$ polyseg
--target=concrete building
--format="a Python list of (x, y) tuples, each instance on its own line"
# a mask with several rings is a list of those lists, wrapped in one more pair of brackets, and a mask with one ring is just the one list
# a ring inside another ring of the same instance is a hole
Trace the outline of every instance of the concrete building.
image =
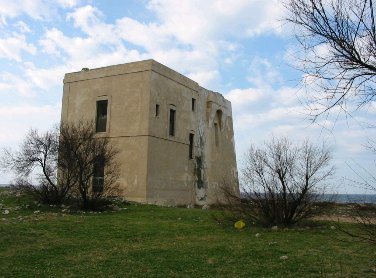
[(231, 180), (231, 190), (238, 194), (237, 171), (235, 154), (231, 103), (220, 94), (203, 88), (190, 79), (153, 60), (142, 61), (94, 69), (84, 69), (80, 72), (66, 73), (64, 80), (64, 90), (62, 108), (62, 122), (73, 122), (81, 120), (92, 120), (96, 122), (97, 136), (107, 136), (120, 150), (121, 176), (119, 182), (125, 193), (124, 198), (133, 201), (164, 205), (211, 204), (223, 199), (220, 188), (224, 180)]

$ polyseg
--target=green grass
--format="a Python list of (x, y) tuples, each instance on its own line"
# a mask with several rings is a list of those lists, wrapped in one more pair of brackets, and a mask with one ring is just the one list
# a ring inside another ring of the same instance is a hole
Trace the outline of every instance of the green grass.
[[(280, 230), (274, 231), (250, 225), (242, 231), (220, 225), (213, 219), (211, 210), (176, 208), (166, 208), (143, 205), (130, 205), (120, 211), (99, 213), (62, 212), (61, 207), (40, 207), (35, 204), (25, 207), (27, 201), (24, 197), (8, 196), (7, 191), (0, 190), (0, 213), (9, 210), (10, 214), (0, 214), (0, 277), (376, 277), (376, 247), (353, 241), (337, 230), (330, 229), (333, 223), (320, 221), (315, 228)], [(347, 229), (353, 229), (355, 225), (348, 225)], [(280, 258), (287, 255), (287, 259)]]

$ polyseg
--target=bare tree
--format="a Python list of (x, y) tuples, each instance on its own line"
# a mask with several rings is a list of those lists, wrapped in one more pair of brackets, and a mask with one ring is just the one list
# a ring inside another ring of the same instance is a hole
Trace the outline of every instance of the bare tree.
[(314, 121), (319, 116), (332, 110), (336, 107), (346, 112), (351, 112), (350, 104), (358, 108), (374, 100), (376, 96), (375, 84), (376, 64), (376, 33), (373, 0), (285, 0), (285, 6), (289, 13), (285, 19), (296, 27), (296, 37), (301, 46), (303, 54), (298, 57), (299, 67), (305, 74), (305, 81), (309, 86), (309, 98), (307, 102), (310, 113)]
[(95, 127), (93, 122), (87, 122), (81, 121), (77, 123), (62, 123), (60, 131), (59, 156), (59, 176), (62, 181), (67, 180), (75, 180), (73, 188), (75, 194), (82, 202), (83, 209), (97, 208), (99, 202), (105, 198), (118, 196), (120, 192), (119, 187), (117, 183), (120, 171), (116, 158), (119, 151), (110, 141), (107, 137), (98, 136), (95, 131)]
[[(31, 194), (43, 203), (54, 204), (61, 203), (70, 197), (74, 197), (79, 200), (83, 209), (96, 208), (101, 205), (105, 198), (119, 196), (120, 192), (117, 182), (120, 171), (116, 158), (118, 151), (108, 138), (98, 136), (95, 132), (94, 123), (81, 121), (77, 123), (62, 123), (59, 131), (58, 127), (41, 135), (34, 129), (29, 131), (19, 151), (4, 150), (0, 160), (0, 165), (4, 169), (13, 171), (16, 175), (16, 187)], [(37, 182), (33, 183), (33, 177)]]
[(334, 172), (334, 168), (330, 166), (331, 157), (330, 152), (325, 146), (319, 147), (314, 145), (307, 140), (300, 145), (294, 145), (286, 138), (277, 139), (273, 138), (269, 143), (265, 143), (262, 148), (251, 147), (246, 156), (245, 166), (243, 170), (243, 180), (244, 184), (242, 205), (245, 205), (249, 215), (253, 218), (267, 225), (284, 225), (288, 226), (298, 222), (315, 214), (317, 208), (315, 203), (320, 197), (320, 189), (323, 189), (323, 182), (329, 178)]
[(57, 177), (57, 172), (58, 166), (57, 162), (58, 152), (58, 143), (59, 133), (57, 128), (55, 128), (42, 134), (32, 128), (27, 134), (21, 146), (19, 151), (14, 152), (9, 149), (4, 149), (0, 161), (0, 165), (3, 169), (14, 172), (16, 176), (15, 186), (20, 189), (29, 193), (42, 203), (55, 204), (61, 203), (69, 194), (72, 184), (69, 182), (59, 183)]

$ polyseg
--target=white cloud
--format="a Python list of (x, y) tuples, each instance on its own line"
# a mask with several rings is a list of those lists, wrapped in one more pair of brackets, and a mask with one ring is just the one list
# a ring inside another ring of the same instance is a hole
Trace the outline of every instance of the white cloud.
[(364, 104), (364, 108), (368, 113), (372, 114), (376, 114), (376, 101), (369, 101), (365, 106)]
[(85, 31), (85, 32), (90, 33), (90, 29), (93, 25), (97, 25), (100, 21), (100, 19), (103, 15), (101, 11), (95, 7), (91, 6), (92, 5), (88, 5), (86, 6), (80, 7), (76, 9), (72, 12), (67, 14), (67, 18), (68, 20), (72, 19), (74, 22), (74, 26), (80, 28)]
[[(36, 116), (46, 114), (44, 113), (56, 114), (56, 106), (47, 105), (41, 106), (34, 106), (27, 104), (22, 104), (24, 105), (14, 106), (0, 106), (0, 117), (3, 119), (16, 117), (21, 117)], [(59, 106), (60, 108), (60, 105), (56, 105)]]
[(60, 5), (64, 8), (71, 8), (79, 4), (77, 3), (80, 1), (76, 0), (57, 0), (57, 1), (59, 4)]
[(121, 39), (136, 45), (142, 47), (149, 56), (187, 75), (204, 86), (210, 85), (219, 80), (218, 62), (216, 60), (219, 54), (218, 47), (214, 44), (208, 42), (205, 48), (195, 47), (178, 40), (165, 26), (154, 23), (144, 24), (129, 18), (123, 18), (117, 21), (116, 26), (117, 33)]
[(136, 45), (141, 46), (145, 49), (149, 51), (156, 51), (164, 49), (173, 47), (175, 44), (172, 35), (155, 23), (145, 24), (133, 19), (127, 17), (119, 19), (116, 23), (117, 31), (120, 37), (124, 40)]
[(102, 44), (109, 43), (118, 43), (119, 41), (114, 29), (114, 26), (110, 24), (105, 24), (103, 21), (103, 15), (101, 11), (97, 8), (90, 5), (76, 8), (73, 12), (67, 14), (67, 20), (73, 20), (75, 27), (80, 29), (98, 42)]
[(10, 1), (4, 0), (0, 2), (0, 17), (3, 24), (6, 24), (6, 20), (8, 17), (13, 18), (21, 14), (26, 14), (34, 19), (40, 20), (45, 19), (49, 16), (50, 12), (48, 11), (48, 7), (43, 1), (39, 0), (28, 1), (16, 0)]
[(156, 13), (164, 28), (166, 29), (182, 42), (192, 44), (204, 44), (208, 40), (216, 40), (219, 38), (230, 36), (239, 38), (252, 36), (266, 31), (275, 32), (280, 32), (278, 20), (283, 11), (280, 1), (274, 0), (267, 1), (255, 0), (234, 0), (230, 2), (223, 0), (211, 1), (189, 0), (176, 1), (172, 0), (151, 0), (149, 3), (149, 8)]
[[(278, 138), (281, 137), (285, 137), (290, 138), (290, 136), (293, 132), (295, 136), (294, 136), (293, 140), (297, 140), (297, 136), (296, 129), (299, 127), (296, 125), (282, 124), (274, 126), (269, 133)], [(300, 139), (304, 139), (305, 136), (302, 137), (304, 138), (298, 138)], [(292, 141), (292, 138), (291, 139)]]
[(3, 97), (7, 96), (18, 97), (21, 101), (23, 97), (24, 98), (31, 99), (35, 97), (44, 93), (51, 94), (50, 90), (55, 87), (60, 85), (61, 86), (64, 75), (70, 69), (66, 66), (57, 66), (53, 68), (37, 68), (34, 64), (30, 63), (24, 63), (25, 70), (21, 75), (17, 75), (12, 73), (6, 72), (0, 72), (0, 94)]
[[(127, 62), (146, 59), (147, 57), (140, 55), (139, 51), (129, 50), (121, 46), (110, 52), (97, 53), (96, 55), (90, 56), (79, 57), (79, 54), (77, 53), (70, 57), (66, 64), (48, 68), (39, 68), (32, 64), (27, 64), (25, 68), (25, 79), (24, 83), (29, 84), (29, 87), (40, 89), (47, 92), (54, 87), (61, 86), (65, 73), (78, 71), (85, 67), (90, 68), (94, 68)], [(0, 84), (0, 93), (1, 91), (1, 82)], [(76, 59), (72, 58), (76, 57)]]
[(185, 74), (194, 78), (203, 85), (211, 85), (219, 82), (221, 76), (217, 75), (219, 63), (234, 64), (238, 58), (236, 52), (239, 46), (234, 40), (241, 38), (246, 38), (266, 32), (279, 33), (278, 20), (282, 12), (280, 1), (275, 0), (266, 2), (258, 0), (254, 1), (247, 0), (225, 1), (196, 1), (150, 0), (148, 6), (150, 10), (156, 14), (159, 20), (158, 22), (145, 23), (126, 17), (118, 20), (115, 27), (119, 35), (123, 40), (142, 47), (154, 58), (171, 67), (178, 69)]
[[(148, 5), (149, 9), (157, 15), (159, 22), (143, 23), (128, 17), (120, 18), (113, 24), (107, 24), (103, 13), (97, 7), (90, 5), (82, 6), (67, 14), (67, 20), (72, 21), (75, 27), (83, 31), (87, 36), (68, 37), (61, 30), (54, 28), (47, 30), (44, 36), (39, 42), (44, 52), (59, 57), (65, 57), (68, 64), (74, 61), (90, 61), (92, 57), (113, 51), (123, 54), (114, 56), (129, 57), (144, 57), (153, 58), (187, 75), (204, 86), (215, 86), (220, 83), (221, 76), (218, 67), (220, 63), (231, 64), (236, 63), (238, 44), (231, 39), (242, 37), (249, 37), (264, 31), (279, 32), (275, 27), (277, 22), (279, 1), (274, 0), (269, 2), (242, 0), (233, 1), (230, 5), (225, 1), (157, 1), (151, 0)], [(142, 49), (131, 52), (122, 46), (124, 41), (138, 46)], [(124, 59), (116, 62), (117, 64), (128, 60)], [(268, 77), (272, 77), (271, 70)]]
[(47, 30), (44, 36), (38, 42), (41, 47), (42, 52), (46, 53), (47, 54), (56, 56), (60, 58), (61, 57), (61, 53), (60, 49), (61, 45), (58, 44), (60, 34), (62, 36), (62, 32), (54, 28), (53, 29)]
[(32, 18), (36, 20), (49, 20), (56, 16), (58, 8), (70, 8), (74, 7), (78, 2), (74, 0), (59, 0), (55, 1), (43, 0), (34, 0), (30, 1), (20, 0), (0, 0), (0, 20), (2, 24), (7, 24), (7, 18), (14, 18), (21, 15), (25, 14)]
[(268, 59), (255, 56), (252, 60), (249, 66), (249, 71), (248, 78), (247, 78), (250, 82), (256, 86), (263, 87), (267, 87), (267, 85), (271, 85), (277, 83), (281, 81), (281, 77), (279, 72), (277, 71), (275, 67)]
[(312, 126), (313, 128), (326, 130), (331, 132), (334, 128), (336, 124), (336, 122), (328, 119), (320, 119)]
[(33, 55), (36, 54), (36, 49), (34, 45), (26, 42), (26, 39), (24, 35), (17, 34), (12, 37), (11, 37), (0, 39), (0, 58), (5, 58), (10, 60), (14, 60), (18, 62), (22, 61), (21, 60), (21, 52), (24, 51), (28, 53)]
[(125, 47), (121, 41), (118, 29), (115, 25), (107, 24), (103, 22), (103, 13), (95, 7), (88, 5), (75, 9), (72, 13), (68, 13), (67, 19), (73, 21), (74, 26), (82, 30), (86, 35), (85, 37), (81, 36), (69, 37), (65, 35), (62, 31), (56, 28), (47, 29), (42, 39), (38, 40), (43, 52), (50, 54), (65, 60), (67, 70), (79, 70), (83, 67), (88, 67), (93, 68), (132, 61), (151, 57), (147, 53), (143, 54), (136, 50), (130, 50)]
[(100, 52), (92, 56), (85, 59), (78, 59), (75, 61), (70, 61), (68, 64), (69, 68), (68, 72), (80, 70), (84, 67), (94, 68), (123, 63), (136, 61), (143, 60), (149, 58), (148, 56), (140, 53), (136, 50), (130, 50), (121, 45), (113, 48), (111, 51), (106, 51)]
[(0, 117), (3, 119), (0, 122), (0, 129), (4, 131), (0, 135), (0, 145), (5, 146), (14, 146), (14, 143), (20, 141), (31, 127), (37, 127), (42, 130), (47, 130), (60, 120), (61, 104), (35, 106), (28, 104), (20, 104), (13, 106), (0, 106)]
[(46, 31), (44, 37), (40, 40), (40, 44), (45, 52), (49, 54), (61, 55), (63, 54), (67, 55), (69, 59), (74, 60), (81, 60), (88, 59), (98, 54), (100, 50), (99, 47), (99, 42), (95, 38), (89, 37), (85, 38), (79, 37), (67, 37), (62, 31), (55, 28)]
[(217, 80), (219, 80), (219, 77), (220, 75), (218, 70), (211, 70), (207, 71), (203, 70), (204, 71), (197, 71), (193, 73), (188, 74), (188, 77), (197, 82), (200, 86), (204, 86), (208, 87), (212, 85), (211, 84)]
[(22, 21), (18, 21), (15, 25), (16, 29), (17, 27), (21, 33), (28, 33), (32, 32), (30, 28), (26, 23)]
[(231, 101), (232, 105), (238, 108), (249, 103), (250, 102), (255, 102), (261, 99), (265, 94), (264, 90), (260, 88), (249, 88), (245, 89), (236, 89), (232, 90), (224, 96)]
[(278, 90), (279, 95), (276, 101), (275, 100), (275, 104), (281, 105), (285, 105), (284, 106), (297, 103), (299, 101), (299, 97), (298, 93), (297, 88), (288, 87), (284, 86), (285, 87), (280, 87)]
[(7, 17), (13, 18), (19, 15), (24, 13), (35, 19), (40, 19), (44, 18), (47, 11), (47, 6), (43, 1), (39, 0), (29, 1), (15, 0), (11, 1), (3, 0), (0, 3), (0, 16), (2, 19), (3, 23), (5, 23)]
[(27, 64), (25, 71), (25, 75), (27, 79), (34, 87), (39, 88), (45, 91), (49, 90), (53, 87), (62, 83), (64, 75), (67, 70), (67, 66), (59, 66), (52, 68), (38, 68), (33, 64)]
[(28, 97), (28, 98), (34, 95), (33, 87), (31, 83), (27, 80), (24, 77), (13, 74), (7, 72), (3, 72), (1, 73), (0, 74), (0, 94), (4, 94), (2, 95), (5, 96), (11, 93), (12, 94), (18, 94), (23, 97)]
[[(114, 63), (116, 64), (129, 61), (132, 57), (137, 58), (143, 57), (155, 59), (191, 77), (204, 86), (209, 85), (219, 80), (219, 73), (215, 59), (217, 52), (217, 48), (213, 45), (208, 44), (207, 48), (203, 49), (181, 46), (171, 34), (168, 34), (164, 28), (154, 23), (150, 24), (144, 24), (127, 17), (117, 20), (115, 24), (106, 24), (103, 20), (103, 14), (95, 7), (88, 5), (79, 8), (68, 14), (67, 19), (72, 20), (75, 26), (83, 31), (88, 36), (84, 37), (67, 37), (62, 31), (55, 28), (47, 30), (43, 38), (39, 41), (43, 51), (49, 54), (67, 58), (67, 64), (72, 63), (76, 64), (80, 61), (84, 62), (85, 66), (89, 66), (92, 57), (105, 56), (122, 58)], [(136, 50), (130, 51), (123, 46), (122, 40), (142, 47), (145, 51), (142, 53)], [(111, 64), (111, 61), (107, 60), (105, 64)], [(94, 67), (101, 66), (95, 63)]]
[(357, 128), (352, 129), (351, 131), (346, 128), (336, 134), (337, 142), (337, 147), (340, 153), (344, 153), (347, 154), (343, 157), (348, 160), (355, 158), (355, 157), (368, 152), (365, 146), (367, 138), (370, 134), (361, 129)]
[[(298, 111), (299, 107), (280, 107), (276, 108), (265, 108), (263, 112), (257, 113), (253, 111), (249, 111), (245, 113), (241, 113), (235, 116), (235, 126), (240, 129), (248, 130), (250, 127), (255, 128), (264, 128), (268, 125), (275, 126), (284, 123), (294, 121), (295, 123), (298, 122), (301, 115)], [(232, 109), (236, 111), (236, 107)]]

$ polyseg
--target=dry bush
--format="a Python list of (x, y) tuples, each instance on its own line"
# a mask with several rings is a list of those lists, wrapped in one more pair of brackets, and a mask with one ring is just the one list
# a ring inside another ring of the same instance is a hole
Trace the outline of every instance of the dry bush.
[(13, 172), (16, 177), (13, 186), (18, 189), (32, 196), (39, 202), (47, 204), (59, 204), (69, 197), (71, 188), (73, 184), (69, 182), (61, 183), (57, 177), (58, 167), (57, 158), (58, 160), (59, 139), (59, 133), (56, 127), (44, 133), (40, 133), (36, 130), (32, 129), (28, 132), (20, 147), (19, 151), (13, 151), (9, 149), (4, 149), (0, 161), (0, 165), (3, 170)]
[(41, 203), (52, 204), (60, 204), (72, 198), (78, 200), (84, 209), (95, 209), (108, 203), (109, 199), (119, 196), (121, 192), (119, 188), (118, 181), (120, 170), (117, 160), (118, 151), (108, 138), (97, 136), (93, 122), (81, 121), (77, 123), (63, 123), (60, 127), (44, 133), (39, 133), (35, 130), (31, 129), (24, 139), (19, 151), (14, 152), (8, 149), (4, 150), (0, 160), (2, 169), (14, 172), (16, 178), (13, 186), (31, 195)]
[(59, 176), (62, 181), (75, 181), (72, 188), (74, 196), (81, 201), (82, 208), (87, 209), (94, 209), (106, 203), (106, 200), (118, 196), (121, 194), (118, 182), (120, 171), (119, 165), (116, 158), (119, 152), (117, 148), (113, 145), (107, 137), (100, 137), (96, 134), (93, 122), (87, 122), (81, 121), (77, 123), (62, 123), (60, 131), (59, 158)]
[(333, 173), (334, 169), (330, 165), (330, 152), (325, 146), (319, 147), (314, 145), (307, 140), (299, 145), (294, 145), (286, 138), (278, 139), (274, 138), (269, 142), (264, 144), (263, 148), (257, 148), (252, 146), (246, 156), (246, 160), (242, 175), (243, 187), (240, 197), (226, 189), (230, 188), (226, 183), (223, 187), (227, 202), (226, 208), (238, 216), (252, 221), (256, 221), (266, 226), (272, 226), (276, 225), (291, 226), (302, 220), (313, 216), (320, 212), (321, 207), (316, 204), (321, 200), (325, 188), (324, 183)]

